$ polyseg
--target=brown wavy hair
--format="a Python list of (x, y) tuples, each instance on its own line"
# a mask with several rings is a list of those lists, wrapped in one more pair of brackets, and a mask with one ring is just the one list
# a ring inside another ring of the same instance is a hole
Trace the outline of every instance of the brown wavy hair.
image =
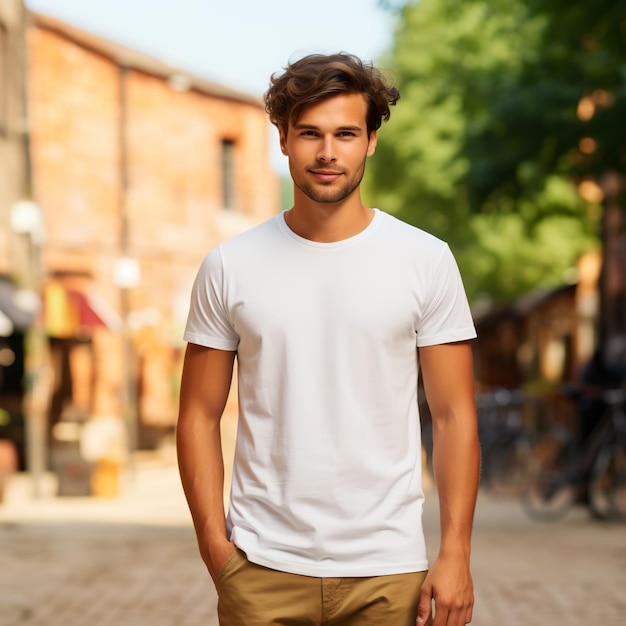
[(390, 116), (390, 109), (401, 97), (396, 87), (388, 85), (382, 72), (348, 52), (329, 55), (315, 54), (309, 55), (289, 64), (283, 73), (272, 75), (269, 90), (264, 94), (265, 107), (271, 122), (286, 133), (289, 122), (296, 123), (306, 108), (335, 95), (357, 93), (362, 93), (368, 104), (366, 120), (368, 133), (379, 129), (383, 120), (387, 121)]

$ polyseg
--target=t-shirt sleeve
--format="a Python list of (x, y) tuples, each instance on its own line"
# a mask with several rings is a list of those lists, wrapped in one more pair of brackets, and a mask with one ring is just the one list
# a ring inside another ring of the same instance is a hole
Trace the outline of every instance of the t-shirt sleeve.
[(219, 246), (207, 254), (197, 274), (192, 290), (190, 308), (183, 339), (188, 342), (207, 347), (231, 351), (236, 351), (239, 339), (229, 318), (226, 305), (224, 301), (224, 279), (223, 264)]
[(446, 244), (441, 254), (432, 274), (428, 297), (416, 330), (418, 347), (422, 347), (472, 339), (476, 337), (476, 333), (469, 305), (460, 273), (453, 255)]

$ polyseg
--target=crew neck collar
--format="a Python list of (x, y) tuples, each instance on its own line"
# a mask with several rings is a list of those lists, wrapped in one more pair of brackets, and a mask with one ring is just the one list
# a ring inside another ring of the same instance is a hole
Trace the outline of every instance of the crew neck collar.
[(307, 239), (295, 233), (287, 224), (285, 218), (286, 211), (284, 211), (277, 216), (281, 230), (292, 239), (302, 244), (312, 247), (323, 249), (337, 248), (351, 245), (369, 236), (378, 226), (382, 213), (376, 208), (371, 208), (374, 214), (368, 225), (360, 232), (348, 238), (332, 242), (318, 242)]

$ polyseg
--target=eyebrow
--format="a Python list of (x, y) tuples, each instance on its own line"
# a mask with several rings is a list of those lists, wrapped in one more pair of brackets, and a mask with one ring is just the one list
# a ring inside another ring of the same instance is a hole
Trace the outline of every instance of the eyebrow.
[[(301, 124), (297, 124), (292, 127), (296, 130), (317, 130), (317, 131), (321, 130), (319, 126), (303, 123), (299, 123)], [(346, 125), (338, 127), (334, 131), (363, 131), (362, 127), (354, 125)]]

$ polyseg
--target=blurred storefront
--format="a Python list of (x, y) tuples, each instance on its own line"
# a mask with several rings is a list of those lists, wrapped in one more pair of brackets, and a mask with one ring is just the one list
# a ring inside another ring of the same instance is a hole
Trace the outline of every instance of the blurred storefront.
[(476, 375), (478, 383), (484, 388), (501, 387), (510, 389), (521, 388), (550, 388), (575, 380), (580, 369), (600, 346), (601, 336), (599, 332), (601, 253), (597, 251), (584, 254), (578, 261), (577, 281), (551, 290), (538, 290), (510, 304), (476, 313), (475, 318), (479, 336), (476, 342)]
[(602, 345), (600, 284), (602, 261), (600, 250), (582, 255), (578, 262), (576, 282), (549, 290), (538, 290), (510, 304), (475, 313), (478, 336), (474, 346), (476, 379), (479, 392), (500, 388), (525, 390), (529, 399), (534, 398), (539, 402), (538, 409), (546, 414), (539, 419), (570, 421), (575, 420), (574, 407), (566, 391), (579, 381), (583, 368)]

